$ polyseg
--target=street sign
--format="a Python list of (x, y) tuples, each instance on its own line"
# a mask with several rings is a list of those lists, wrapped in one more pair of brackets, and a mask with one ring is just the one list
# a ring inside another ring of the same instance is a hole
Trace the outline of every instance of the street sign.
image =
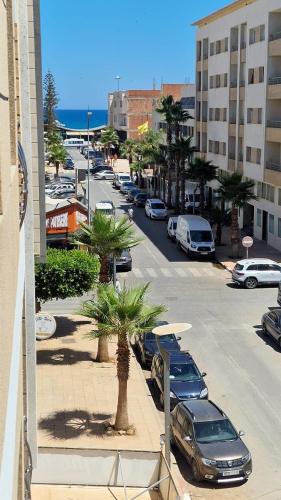
[(247, 237), (243, 237), (242, 241), (242, 245), (246, 248), (248, 248), (252, 247), (253, 243), (253, 238), (249, 236), (245, 236)]

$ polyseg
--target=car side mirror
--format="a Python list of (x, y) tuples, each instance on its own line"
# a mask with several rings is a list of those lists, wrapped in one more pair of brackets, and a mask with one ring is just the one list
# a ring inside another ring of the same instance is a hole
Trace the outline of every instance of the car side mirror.
[(178, 335), (176, 338), (177, 341), (180, 341), (181, 339), (180, 335), (179, 337)]
[(208, 374), (206, 372), (202, 372), (201, 376), (204, 377)]
[(240, 430), (239, 433), (239, 437), (241, 437), (245, 435), (245, 432), (242, 430)]
[(192, 440), (190, 436), (185, 436), (184, 439), (185, 442), (191, 442)]

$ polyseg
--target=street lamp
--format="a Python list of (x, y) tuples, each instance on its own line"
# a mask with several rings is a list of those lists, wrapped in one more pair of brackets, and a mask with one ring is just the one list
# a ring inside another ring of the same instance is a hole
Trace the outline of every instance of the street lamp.
[(165, 458), (168, 465), (170, 468), (170, 356), (169, 352), (161, 346), (160, 337), (169, 334), (178, 334), (184, 331), (186, 331), (192, 328), (192, 325), (188, 323), (175, 323), (163, 325), (156, 327), (151, 332), (156, 335), (156, 339), (159, 351), (162, 357), (164, 364), (164, 403), (165, 425)]
[(88, 181), (88, 224), (90, 224), (91, 220), (90, 214), (91, 209), (90, 204), (90, 167), (89, 148), (89, 129), (90, 117), (92, 116), (92, 112), (88, 109), (87, 114), (87, 133), (88, 141), (87, 162)]
[(119, 93), (119, 86), (120, 78), (121, 78), (118, 74), (117, 76), (116, 74), (115, 79), (117, 83), (117, 90)]

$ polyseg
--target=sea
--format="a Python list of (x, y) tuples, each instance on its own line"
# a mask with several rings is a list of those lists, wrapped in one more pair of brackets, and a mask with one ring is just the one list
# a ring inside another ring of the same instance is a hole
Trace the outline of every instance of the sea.
[(65, 125), (67, 128), (80, 129), (87, 129), (87, 114), (89, 110), (92, 114), (89, 120), (89, 128), (97, 127), (103, 125), (107, 125), (108, 111), (101, 109), (97, 110), (87, 109), (83, 110), (79, 109), (56, 109), (55, 112), (58, 121)]

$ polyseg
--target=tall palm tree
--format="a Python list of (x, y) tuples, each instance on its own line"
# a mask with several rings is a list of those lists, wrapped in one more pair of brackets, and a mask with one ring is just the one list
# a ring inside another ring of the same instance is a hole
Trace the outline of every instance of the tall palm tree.
[(67, 155), (65, 149), (61, 143), (57, 142), (54, 142), (49, 145), (48, 154), (49, 161), (55, 165), (56, 172), (55, 176), (57, 177), (59, 172), (59, 168), (62, 163), (63, 165), (66, 160)]
[(249, 180), (243, 181), (243, 175), (237, 172), (235, 172), (230, 175), (224, 175), (219, 177), (220, 186), (219, 191), (221, 194), (224, 201), (231, 202), (232, 206), (231, 211), (231, 235), (232, 257), (236, 259), (239, 255), (240, 235), (240, 230), (238, 220), (238, 209), (243, 207), (251, 200), (258, 199), (253, 192), (254, 182)]
[[(181, 124), (192, 118), (188, 111), (184, 110), (180, 101), (176, 101), (174, 104), (173, 109), (174, 132), (175, 138), (175, 144), (180, 138)], [(180, 166), (181, 158), (179, 152), (176, 148), (175, 153), (175, 207), (177, 212), (179, 212), (180, 202)]]
[[(81, 244), (86, 245), (91, 253), (98, 255), (100, 262), (99, 283), (108, 283), (110, 280), (110, 258), (120, 255), (123, 250), (134, 247), (140, 243), (141, 239), (136, 236), (132, 226), (126, 217), (120, 219), (116, 219), (97, 212), (90, 225), (83, 223), (80, 226), (80, 230), (75, 241), (77, 245)], [(97, 361), (109, 361), (107, 340), (104, 336), (99, 339)]]
[(173, 146), (175, 153), (178, 158), (179, 164), (180, 196), (180, 202), (178, 207), (181, 213), (184, 213), (185, 209), (185, 189), (186, 173), (185, 164), (187, 159), (190, 162), (195, 149), (193, 146), (191, 146), (193, 138), (190, 136), (185, 139), (183, 138), (176, 139), (175, 143)]
[(211, 216), (212, 224), (216, 224), (216, 229), (215, 242), (217, 246), (221, 246), (222, 244), (222, 227), (230, 223), (230, 210), (225, 210), (224, 206), (224, 202), (221, 207), (217, 206), (213, 208), (211, 212)]
[(167, 126), (166, 134), (167, 148), (167, 165), (168, 181), (167, 204), (170, 208), (171, 204), (172, 184), (172, 152), (171, 148), (172, 142), (172, 135), (174, 119), (173, 113), (174, 105), (174, 100), (172, 95), (165, 96), (167, 97), (162, 97), (161, 102), (161, 106), (155, 109), (157, 112), (164, 115)]
[(191, 180), (198, 182), (200, 190), (200, 215), (202, 216), (204, 212), (205, 198), (205, 187), (207, 183), (217, 178), (217, 166), (213, 165), (211, 161), (206, 161), (200, 158), (195, 158), (193, 162), (192, 162), (187, 170), (187, 177)]
[(108, 158), (109, 155), (110, 157), (110, 151), (112, 146), (117, 146), (119, 143), (119, 138), (117, 133), (114, 128), (110, 127), (108, 127), (102, 132), (101, 137), (101, 142), (104, 146), (105, 157)]
[(139, 287), (128, 289), (124, 287), (119, 294), (112, 285), (100, 286), (96, 301), (93, 300), (85, 302), (82, 309), (82, 314), (97, 321), (97, 331), (94, 331), (89, 334), (91, 338), (105, 338), (117, 336), (117, 367), (118, 389), (118, 398), (117, 409), (114, 426), (116, 430), (127, 430), (129, 426), (127, 394), (127, 387), (129, 376), (130, 353), (129, 342), (129, 338), (136, 333), (145, 333), (151, 330), (155, 326), (160, 314), (165, 311), (165, 307), (161, 305), (148, 305), (145, 301), (145, 297), (149, 284), (146, 284)]

